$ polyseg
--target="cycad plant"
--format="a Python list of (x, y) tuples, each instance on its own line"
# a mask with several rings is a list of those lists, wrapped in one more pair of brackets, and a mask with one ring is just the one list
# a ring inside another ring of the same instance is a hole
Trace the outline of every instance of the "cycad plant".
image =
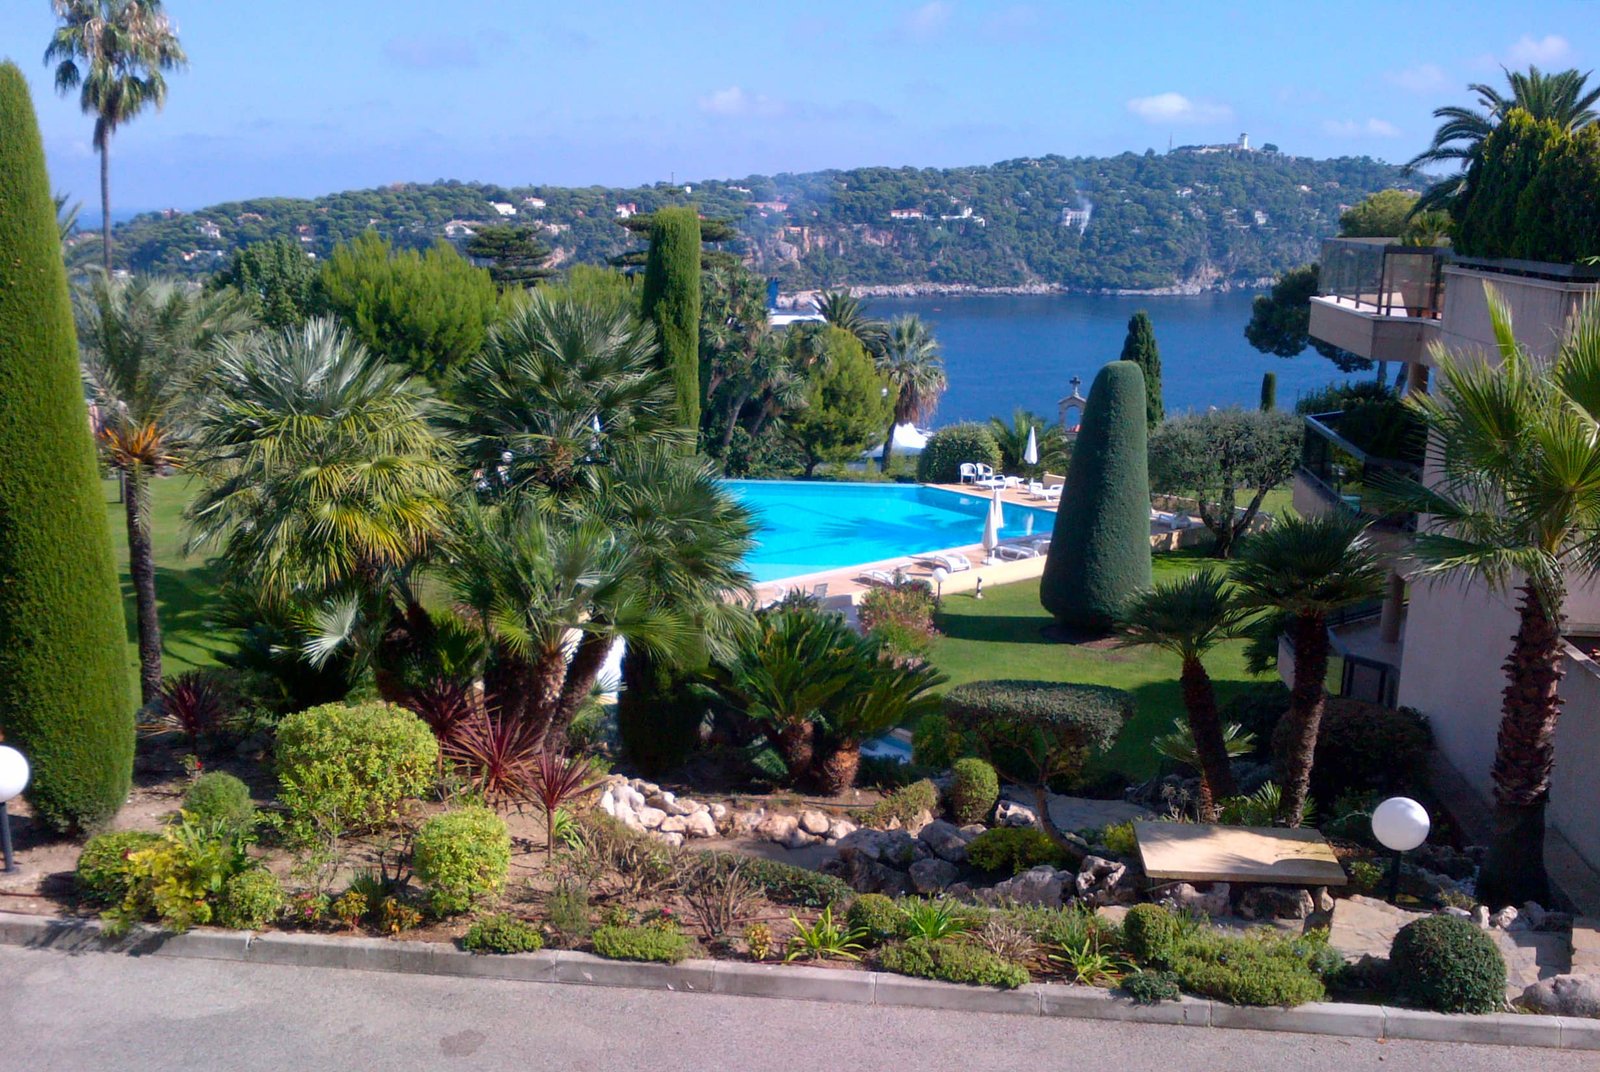
[(859, 637), (853, 650), (846, 649), (843, 657), (854, 661), (858, 669), (851, 683), (827, 706), (825, 746), (816, 766), (820, 791), (833, 796), (854, 786), (859, 766), (862, 743), (898, 725), (908, 724), (940, 709), (940, 698), (932, 692), (949, 679), (931, 666), (896, 664), (879, 640)]
[(1312, 518), (1287, 516), (1247, 541), (1234, 564), (1231, 574), (1242, 606), (1285, 615), (1294, 655), (1289, 713), (1292, 732), (1286, 764), (1282, 819), (1292, 828), (1300, 825), (1309, 787), (1315, 747), (1326, 698), (1325, 681), (1331, 648), (1327, 624), (1331, 612), (1378, 597), (1387, 574), (1365, 535), (1366, 523), (1356, 517), (1339, 512)]
[(1252, 612), (1235, 598), (1225, 574), (1216, 570), (1201, 570), (1181, 580), (1163, 583), (1138, 593), (1127, 603), (1119, 623), (1120, 642), (1125, 646), (1152, 645), (1177, 655), (1181, 661), (1180, 682), (1201, 780), (1200, 806), (1203, 817), (1212, 818), (1215, 800), (1237, 793), (1229, 760), (1230, 754), (1220, 718), (1213, 684), (1203, 664), (1203, 656), (1218, 644), (1239, 636)]
[(150, 479), (183, 465), (190, 419), (198, 407), (201, 385), (212, 364), (214, 344), (249, 330), (252, 321), (236, 296), (225, 292), (210, 293), (175, 282), (148, 277), (115, 280), (95, 268), (75, 295), (83, 378), (93, 404), (93, 428), (103, 458), (121, 480), (139, 639), (141, 702), (155, 701), (162, 686), (161, 642), (150, 531)]
[(1553, 359), (1538, 359), (1515, 338), (1510, 308), (1493, 288), (1485, 288), (1500, 361), (1451, 354), (1435, 345), (1436, 380), (1432, 393), (1407, 396), (1430, 430), (1432, 468), (1425, 480), (1395, 480), (1380, 489), (1398, 506), (1419, 512), (1424, 521), (1412, 548), (1417, 581), (1469, 579), (1515, 602), (1519, 625), (1505, 664), (1506, 684), (1492, 773), (1495, 799), (1494, 834), (1478, 879), (1478, 898), (1494, 906), (1546, 900), (1550, 891), (1544, 864), (1545, 814), (1561, 698), (1563, 605), (1570, 586), (1591, 582), (1600, 572), (1600, 302), (1588, 301), (1575, 316)]

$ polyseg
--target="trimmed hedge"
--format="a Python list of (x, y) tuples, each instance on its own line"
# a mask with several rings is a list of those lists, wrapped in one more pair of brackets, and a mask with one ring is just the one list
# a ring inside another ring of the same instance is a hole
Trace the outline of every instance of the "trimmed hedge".
[(1029, 982), (1030, 976), (1025, 968), (976, 946), (960, 940), (932, 942), (913, 940), (886, 947), (880, 955), (880, 967), (893, 973), (971, 985), (991, 986), (1003, 989), (1014, 989)]
[(200, 821), (220, 821), (231, 827), (253, 826), (257, 816), (248, 788), (243, 781), (231, 774), (219, 770), (202, 774), (189, 788), (184, 795), (182, 810)]
[(1184, 934), (1183, 924), (1167, 908), (1154, 904), (1136, 904), (1129, 909), (1123, 921), (1124, 942), (1129, 954), (1142, 964), (1159, 967), (1164, 967), (1172, 962)]
[(1135, 708), (1132, 693), (1106, 686), (1029, 680), (993, 680), (965, 683), (949, 690), (943, 697), (943, 711), (956, 729), (970, 734), (986, 757), (1005, 778), (1030, 784), (1076, 771), (1085, 755), (1110, 748)]
[(506, 824), (497, 814), (483, 807), (469, 806), (435, 816), (424, 823), (415, 837), (413, 847), (413, 866), (418, 880), (429, 887), (432, 908), (441, 915), (466, 911), (479, 901), (497, 894), (504, 889), (509, 867), (511, 842)]
[(596, 954), (609, 959), (658, 962), (675, 964), (686, 958), (694, 947), (688, 936), (676, 930), (645, 926), (601, 926), (592, 933), (591, 941)]
[(699, 341), (701, 298), (701, 230), (698, 214), (692, 206), (664, 207), (653, 214), (641, 298), (641, 316), (656, 323), (662, 364), (672, 377), (680, 424), (694, 432), (699, 430), (701, 403), (705, 390), (699, 358)]
[(924, 483), (956, 483), (959, 478), (959, 465), (968, 462), (986, 464), (997, 470), (1002, 466), (1001, 450), (989, 427), (973, 422), (962, 422), (938, 430), (929, 438), (917, 461), (917, 480)]
[(1032, 827), (995, 827), (980, 834), (967, 844), (967, 859), (973, 866), (988, 872), (1015, 874), (1046, 864), (1057, 867), (1066, 866), (1066, 856), (1060, 847), (1048, 836), (1040, 830)]
[(1062, 627), (1101, 634), (1111, 630), (1129, 595), (1151, 585), (1150, 514), (1147, 407), (1144, 377), (1137, 364), (1117, 360), (1100, 369), (1089, 394), (1056, 519), (1040, 590), (1041, 603)]
[(28, 758), (32, 771), (26, 797), (42, 823), (61, 832), (93, 827), (114, 816), (126, 798), (131, 784), (135, 723), (122, 598), (79, 370), (77, 336), (39, 131), (24, 77), (14, 64), (0, 64), (0, 460), (0, 733)]
[(952, 767), (952, 779), (948, 794), (951, 815), (958, 825), (968, 825), (985, 821), (994, 808), (999, 796), (999, 781), (995, 769), (990, 763), (978, 758), (965, 758), (956, 761)]
[(278, 725), (275, 748), (280, 800), (288, 810), (294, 835), (307, 838), (371, 828), (396, 819), (402, 800), (421, 795), (432, 785), (438, 760), (438, 743), (431, 730), (415, 714), (397, 706), (380, 703), (353, 705), (327, 704), (291, 714)]
[(1438, 1012), (1487, 1013), (1497, 1011), (1503, 1004), (1508, 970), (1494, 941), (1471, 921), (1452, 916), (1439, 915), (1422, 918), (1402, 927), (1392, 943), (1389, 964), (1397, 995), (1407, 1003)]
[(1185, 991), (1237, 1005), (1292, 1006), (1320, 1000), (1327, 995), (1322, 980), (1292, 944), (1284, 941), (1204, 932), (1184, 941), (1173, 956), (1172, 968)]
[(1480, 155), (1469, 167), (1464, 190), (1450, 210), (1456, 225), (1455, 250), (1469, 256), (1574, 263), (1586, 257), (1600, 255), (1600, 204), (1593, 194), (1600, 179), (1600, 131), (1592, 126), (1569, 133), (1551, 120), (1538, 120), (1522, 108), (1510, 110), (1482, 143)]

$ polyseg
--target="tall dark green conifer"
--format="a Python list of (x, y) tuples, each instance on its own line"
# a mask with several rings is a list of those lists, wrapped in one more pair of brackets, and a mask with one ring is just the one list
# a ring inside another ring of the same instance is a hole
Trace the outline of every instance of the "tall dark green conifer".
[(1143, 374), (1146, 397), (1147, 428), (1152, 429), (1164, 419), (1164, 405), (1162, 396), (1161, 361), (1152, 323), (1147, 313), (1141, 309), (1130, 318), (1120, 360), (1132, 362), (1138, 366)]
[(30, 761), (33, 771), (27, 797), (47, 825), (66, 831), (98, 824), (116, 813), (129, 791), (135, 724), (122, 603), (78, 365), (76, 334), (38, 127), (23, 76), (13, 63), (0, 64), (0, 730)]
[(1041, 602), (1063, 627), (1096, 634), (1109, 631), (1132, 593), (1151, 585), (1150, 516), (1145, 389), (1142, 374), (1133, 362), (1117, 361), (1104, 366), (1092, 384), (1073, 452), (1041, 584)]
[(673, 376), (681, 422), (689, 429), (698, 431), (703, 388), (698, 348), (701, 295), (701, 231), (697, 211), (691, 206), (663, 208), (653, 215), (641, 301), (643, 315), (656, 324), (664, 365)]
[(1263, 374), (1260, 392), (1260, 410), (1264, 412), (1273, 412), (1276, 407), (1277, 383), (1276, 373), (1269, 371)]

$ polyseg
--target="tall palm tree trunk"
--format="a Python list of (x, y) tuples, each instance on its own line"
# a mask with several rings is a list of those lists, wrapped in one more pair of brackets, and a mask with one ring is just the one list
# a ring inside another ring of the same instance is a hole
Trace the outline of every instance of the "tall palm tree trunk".
[(156, 596), (155, 571), (148, 519), (144, 507), (148, 497), (146, 477), (138, 467), (123, 473), (125, 514), (129, 552), (130, 572), (135, 598), (140, 667), (140, 691), (142, 704), (151, 704), (159, 695), (162, 683), (162, 641)]
[(1209, 821), (1214, 815), (1214, 802), (1218, 799), (1237, 795), (1237, 786), (1232, 774), (1213, 685), (1199, 658), (1190, 658), (1183, 661), (1180, 677), (1180, 685), (1201, 772), (1201, 800), (1202, 816)]
[(1296, 615), (1290, 632), (1294, 645), (1294, 682), (1290, 696), (1291, 741), (1286, 761), (1285, 781), (1281, 817), (1289, 827), (1300, 827), (1309, 791), (1315, 748), (1326, 699), (1325, 681), (1329, 654), (1325, 615), (1320, 612), (1308, 612)]
[(721, 454), (725, 458), (735, 430), (738, 424), (739, 417), (750, 395), (750, 391), (746, 389), (736, 393), (729, 409), (727, 423), (720, 440)]
[(586, 699), (598, 678), (613, 644), (612, 638), (589, 632), (580, 639), (566, 672), (556, 710), (546, 737), (546, 749), (565, 750), (567, 732), (578, 710)]
[(880, 463), (880, 471), (887, 473), (890, 463), (895, 429), (898, 425), (897, 415), (891, 417), (881, 454)]
[(112, 271), (112, 245), (110, 211), (109, 153), (109, 135), (100, 139), (100, 176), (102, 219), (102, 244), (104, 268), (109, 278)]
[(1541, 597), (1531, 584), (1519, 588), (1519, 625), (1505, 669), (1509, 681), (1503, 692), (1503, 710), (1492, 773), (1496, 791), (1491, 842), (1477, 881), (1478, 900), (1497, 908), (1532, 901), (1548, 905), (1550, 892), (1548, 876), (1544, 864), (1545, 812), (1554, 757), (1554, 735), (1562, 701), (1559, 695), (1562, 659), (1560, 621), (1546, 608), (1560, 605), (1563, 592)]

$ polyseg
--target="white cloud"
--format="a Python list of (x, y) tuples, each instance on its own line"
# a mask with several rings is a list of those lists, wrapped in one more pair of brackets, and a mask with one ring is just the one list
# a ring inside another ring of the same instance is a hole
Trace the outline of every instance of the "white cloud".
[(899, 25), (903, 34), (917, 40), (925, 40), (939, 34), (948, 23), (955, 7), (945, 0), (931, 0), (906, 13), (900, 20)]
[(1373, 117), (1364, 121), (1350, 120), (1326, 120), (1322, 125), (1324, 131), (1333, 136), (1350, 138), (1367, 137), (1396, 138), (1402, 133), (1394, 124), (1386, 120)]
[(765, 95), (748, 93), (740, 86), (734, 85), (716, 90), (698, 99), (698, 108), (705, 113), (718, 116), (742, 118), (773, 118), (783, 114), (787, 109), (785, 102)]
[(1129, 111), (1152, 123), (1176, 123), (1180, 124), (1220, 122), (1232, 118), (1232, 109), (1226, 105), (1209, 102), (1196, 101), (1176, 92), (1166, 92), (1150, 96), (1133, 98), (1125, 103)]
[(1554, 64), (1564, 61), (1571, 51), (1569, 41), (1558, 35), (1550, 34), (1540, 38), (1535, 38), (1530, 35), (1525, 35), (1512, 45), (1506, 56), (1507, 63), (1513, 66)]
[(1421, 93), (1431, 93), (1445, 88), (1448, 83), (1445, 73), (1438, 65), (1431, 63), (1423, 63), (1406, 69), (1386, 73), (1384, 77), (1391, 84), (1410, 92)]

